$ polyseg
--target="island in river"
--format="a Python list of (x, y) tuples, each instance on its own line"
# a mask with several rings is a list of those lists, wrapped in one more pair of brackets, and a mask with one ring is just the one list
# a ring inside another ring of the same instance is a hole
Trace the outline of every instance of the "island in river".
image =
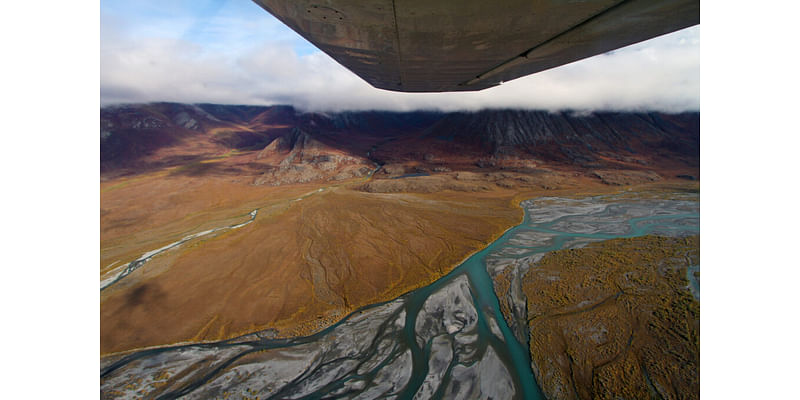
[[(675, 116), (597, 117), (619, 136), (636, 124), (637, 136), (626, 144), (630, 151), (608, 152), (617, 139), (599, 127), (581, 137), (581, 147), (566, 138), (548, 142), (532, 133), (540, 116), (529, 116), (528, 138), (500, 137), (489, 155), (469, 138), (444, 136), (446, 126), (459, 126), (457, 116), (350, 115), (334, 121), (284, 110), (209, 106), (152, 105), (138, 109), (117, 109), (106, 119), (112, 127), (150, 123), (152, 135), (168, 128), (185, 135), (134, 160), (108, 160), (101, 185), (101, 282), (101, 315), (101, 393), (102, 397), (291, 398), (576, 398), (614, 396), (614, 384), (602, 374), (617, 376), (615, 360), (600, 365), (594, 355), (566, 351), (546, 355), (550, 361), (584, 354), (570, 363), (547, 366), (529, 352), (536, 340), (518, 310), (530, 310), (531, 273), (557, 248), (593, 249), (591, 242), (651, 234), (684, 239), (698, 233), (699, 185), (690, 132), (681, 131), (680, 124), (692, 124)], [(604, 326), (609, 337), (605, 352), (623, 360), (623, 371), (636, 360), (647, 393), (671, 398), (681, 381), (666, 379), (645, 358), (649, 331), (637, 331), (635, 344), (623, 352), (616, 341), (626, 324)], [(607, 289), (602, 285), (593, 292), (567, 288), (572, 302), (550, 310), (556, 314), (588, 304)], [(541, 216), (528, 205), (544, 203), (562, 225), (538, 226)], [(224, 144), (261, 135), (270, 144), (224, 150)], [(531, 144), (550, 150), (557, 146), (566, 159), (541, 159)], [(358, 130), (382, 122), (388, 126), (380, 136)], [(592, 283), (577, 278), (586, 272), (577, 268), (564, 282)], [(649, 117), (653, 132), (641, 132)], [(570, 319), (550, 318), (567, 327)], [(343, 140), (356, 138), (358, 144), (344, 145)], [(183, 128), (169, 127), (184, 120)], [(578, 341), (569, 346), (592, 344)]]

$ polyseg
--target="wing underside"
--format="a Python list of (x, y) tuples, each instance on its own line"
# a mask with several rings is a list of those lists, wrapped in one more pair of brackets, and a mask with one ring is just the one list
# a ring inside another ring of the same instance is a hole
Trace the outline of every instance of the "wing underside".
[(470, 91), (483, 89), (520, 77), (592, 56), (698, 24), (700, 19), (699, 0), (615, 0), (531, 1), (511, 0), (503, 1), (467, 0), (253, 0), (258, 4), (333, 58), (375, 87), (395, 91), (416, 92)]

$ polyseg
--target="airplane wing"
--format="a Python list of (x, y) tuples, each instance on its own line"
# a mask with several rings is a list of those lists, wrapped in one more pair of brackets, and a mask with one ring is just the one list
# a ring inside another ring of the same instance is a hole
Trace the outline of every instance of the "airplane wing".
[(701, 21), (699, 0), (385, 0), (253, 0), (338, 62), (377, 88), (406, 92), (436, 92), (481, 90), (508, 81), (695, 25)]

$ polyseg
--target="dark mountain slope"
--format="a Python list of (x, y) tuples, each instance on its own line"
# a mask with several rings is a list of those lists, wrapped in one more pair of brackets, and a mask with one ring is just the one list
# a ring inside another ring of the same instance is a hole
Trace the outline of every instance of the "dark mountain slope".
[[(389, 175), (465, 170), (517, 170), (524, 172), (535, 166), (580, 171), (597, 175), (597, 170), (680, 170), (691, 176), (699, 175), (699, 113), (668, 114), (653, 112), (622, 113), (614, 112), (577, 113), (516, 110), (485, 110), (471, 113), (405, 112), (379, 112), (303, 113), (290, 106), (239, 106), (204, 104), (196, 105), (157, 103), (101, 108), (101, 174), (130, 174), (192, 162), (220, 158), (234, 150), (238, 151), (238, 163), (247, 163), (246, 173), (252, 175), (269, 173), (283, 162), (285, 155), (263, 150), (280, 148), (281, 153), (298, 152), (303, 148), (294, 149), (298, 130), (318, 144), (315, 158), (292, 160), (292, 169), (305, 170), (305, 162), (346, 158), (362, 167), (371, 163), (385, 165)], [(340, 166), (326, 166), (335, 172)]]

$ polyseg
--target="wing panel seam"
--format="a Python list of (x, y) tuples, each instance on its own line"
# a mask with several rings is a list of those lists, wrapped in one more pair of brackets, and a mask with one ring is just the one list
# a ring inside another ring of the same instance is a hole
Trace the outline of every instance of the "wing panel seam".
[(397, 67), (398, 79), (401, 81), (396, 84), (401, 87), (403, 86), (402, 65), (402, 52), (400, 42), (400, 38), (396, 8), (396, 0), (392, 0), (393, 20), (393, 24), (395, 28), (395, 42), (397, 54)]

